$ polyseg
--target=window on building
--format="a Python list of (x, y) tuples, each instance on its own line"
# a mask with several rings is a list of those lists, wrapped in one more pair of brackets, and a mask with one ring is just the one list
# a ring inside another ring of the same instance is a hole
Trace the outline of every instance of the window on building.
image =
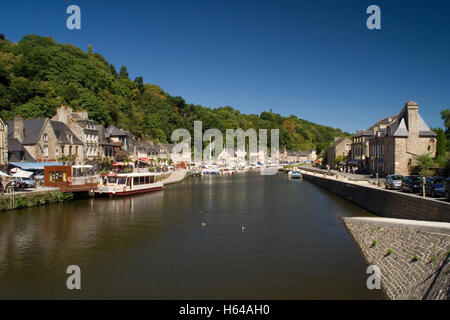
[(43, 135), (43, 141), (46, 142), (48, 141), (48, 135), (49, 134), (45, 133)]
[(48, 151), (48, 145), (44, 145), (43, 147), (44, 157), (48, 157), (49, 152)]

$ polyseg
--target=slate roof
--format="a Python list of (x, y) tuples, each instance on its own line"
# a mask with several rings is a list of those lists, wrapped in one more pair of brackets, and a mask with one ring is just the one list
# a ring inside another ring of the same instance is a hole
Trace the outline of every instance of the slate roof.
[[(402, 113), (400, 113), (394, 123), (390, 125), (388, 130), (385, 134), (390, 135), (397, 137), (409, 137), (409, 129), (407, 126), (407, 111), (405, 108)], [(419, 112), (418, 114), (419, 136), (422, 137), (435, 137), (436, 135), (428, 126), (423, 119)]]
[(387, 117), (386, 117), (378, 121), (370, 127), (373, 128), (380, 125), (388, 125), (394, 121), (399, 115), (395, 115)]
[(113, 125), (110, 125), (106, 130), (106, 135), (107, 137), (116, 136), (128, 136), (132, 137), (133, 136), (130, 131), (126, 130), (123, 130), (119, 129)]
[[(51, 120), (50, 122), (52, 126), (59, 143), (66, 144), (83, 145), (82, 141), (76, 137), (66, 124), (62, 122), (56, 121)], [(72, 142), (68, 140), (68, 135), (71, 134), (72, 136)]]
[(171, 153), (173, 148), (174, 148), (175, 144), (162, 144), (163, 148), (165, 149), (170, 153)]
[(24, 152), (25, 150), (25, 149), (21, 143), (16, 139), (12, 137), (8, 137), (8, 152)]
[(158, 148), (155, 146), (151, 146), (147, 152), (148, 154), (153, 155), (158, 155), (159, 153), (159, 148)]
[(335, 147), (344, 141), (348, 139), (350, 144), (352, 142), (346, 137), (342, 137), (340, 138), (330, 145), (329, 148), (333, 148)]
[(10, 137), (8, 139), (8, 161), (11, 162), (22, 162), (20, 161), (29, 162), (36, 162), (36, 161), (17, 139)]
[(396, 123), (392, 125), (391, 132), (393, 132), (393, 134), (392, 135), (396, 137), (407, 137), (409, 136), (409, 132), (406, 126), (405, 120), (403, 117), (400, 121), (396, 121)]
[[(43, 118), (36, 119), (24, 119), (23, 122), (24, 134), (24, 138), (22, 142), (23, 145), (32, 145), (38, 142), (42, 132), (47, 119)], [(13, 137), (14, 129), (14, 120), (9, 120), (11, 121), (7, 121), (8, 125), (8, 137)]]
[(418, 118), (419, 124), (419, 136), (426, 137), (435, 137), (436, 135), (428, 126), (423, 119), (419, 113), (419, 120)]
[[(95, 122), (92, 120), (75, 120), (76, 123), (80, 126), (87, 131), (91, 131), (89, 132), (94, 133), (98, 130), (96, 124), (95, 126)], [(94, 126), (94, 129), (90, 128), (88, 130), (87, 125), (89, 124)]]
[(367, 130), (357, 130), (355, 136), (356, 137), (372, 136), (373, 135), (371, 131)]

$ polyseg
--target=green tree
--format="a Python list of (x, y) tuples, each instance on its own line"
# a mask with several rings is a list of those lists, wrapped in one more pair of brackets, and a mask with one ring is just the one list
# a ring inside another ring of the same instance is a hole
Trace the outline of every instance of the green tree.
[(144, 91), (144, 82), (143, 77), (136, 77), (134, 81), (136, 85), (136, 86), (141, 93)]
[(126, 67), (124, 66), (122, 66), (120, 70), (119, 74), (122, 79), (128, 79), (129, 77), (129, 75)]
[(437, 141), (436, 158), (438, 158), (446, 155), (446, 140), (447, 140), (443, 129), (441, 128), (439, 128), (435, 130), (435, 132), (437, 135)]
[(444, 119), (444, 125), (446, 129), (446, 132), (444, 132), (448, 135), (446, 136), (450, 135), (450, 109), (448, 108), (442, 111), (441, 112), (441, 117), (443, 121)]
[(69, 44), (58, 44), (52, 38), (29, 34), (16, 43), (0, 39), (0, 117), (5, 120), (11, 119), (19, 112), (24, 118), (37, 117), (52, 117), (61, 104), (71, 105), (75, 110), (85, 109), (91, 118), (98, 122), (107, 125), (113, 124), (124, 129), (129, 130), (138, 137), (165, 142), (170, 141), (172, 131), (177, 128), (187, 128), (193, 136), (193, 122), (199, 120), (203, 122), (203, 129), (216, 128), (221, 130), (241, 128), (245, 130), (250, 128), (259, 129), (270, 129), (280, 129), (280, 146), (291, 150), (324, 149), (333, 141), (334, 136), (349, 136), (338, 129), (315, 124), (294, 116), (284, 117), (272, 111), (259, 114), (243, 114), (231, 107), (208, 108), (200, 105), (188, 104), (182, 97), (170, 95), (156, 85), (145, 83), (142, 77), (137, 77), (135, 81), (131, 81), (126, 67), (122, 67), (119, 75), (112, 64), (99, 54), (93, 52), (93, 47), (89, 46), (87, 52)]

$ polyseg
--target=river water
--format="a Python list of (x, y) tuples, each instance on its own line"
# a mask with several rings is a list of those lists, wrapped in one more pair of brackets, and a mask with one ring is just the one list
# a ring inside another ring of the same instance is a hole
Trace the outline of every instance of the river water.
[[(189, 179), (158, 192), (117, 199), (89, 199), (0, 213), (0, 299), (30, 298), (97, 299), (348, 299), (383, 299), (384, 295), (378, 290), (368, 290), (366, 286), (367, 267), (356, 245), (340, 220), (344, 216), (368, 216), (365, 211), (305, 181), (292, 181), (284, 174), (263, 177), (256, 172), (231, 176), (211, 176)], [(69, 265), (78, 265), (81, 270), (81, 290), (68, 290), (66, 286), (67, 275), (66, 270)]]

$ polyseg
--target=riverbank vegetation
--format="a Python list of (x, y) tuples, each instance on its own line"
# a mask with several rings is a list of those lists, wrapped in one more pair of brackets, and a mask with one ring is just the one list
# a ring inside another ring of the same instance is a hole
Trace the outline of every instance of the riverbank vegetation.
[(87, 111), (90, 118), (107, 126), (113, 124), (120, 128), (127, 129), (138, 137), (163, 142), (170, 142), (171, 133), (178, 128), (187, 128), (193, 136), (193, 122), (200, 119), (203, 123), (203, 129), (216, 128), (222, 131), (229, 128), (280, 129), (280, 146), (285, 147), (289, 150), (300, 150), (315, 149), (319, 151), (325, 148), (334, 141), (334, 137), (348, 135), (341, 130), (312, 123), (294, 116), (282, 116), (269, 110), (258, 114), (244, 114), (229, 106), (220, 107), (215, 109), (187, 103), (182, 97), (170, 95), (154, 84), (144, 83), (142, 76), (131, 80), (126, 67), (122, 66), (119, 71), (101, 55), (94, 52), (90, 45), (87, 53), (70, 44), (57, 44), (53, 38), (34, 35), (27, 35), (16, 43), (0, 39), (0, 117), (5, 120), (11, 119), (18, 114), (25, 118), (51, 117), (55, 115), (57, 107), (61, 105), (71, 105), (75, 110), (82, 109)]
[(50, 203), (55, 203), (69, 201), (74, 199), (74, 193), (67, 193), (56, 191), (50, 191), (48, 192), (36, 192), (30, 193), (11, 196), (12, 195), (4, 195), (0, 196), (0, 211), (30, 207), (49, 204)]

